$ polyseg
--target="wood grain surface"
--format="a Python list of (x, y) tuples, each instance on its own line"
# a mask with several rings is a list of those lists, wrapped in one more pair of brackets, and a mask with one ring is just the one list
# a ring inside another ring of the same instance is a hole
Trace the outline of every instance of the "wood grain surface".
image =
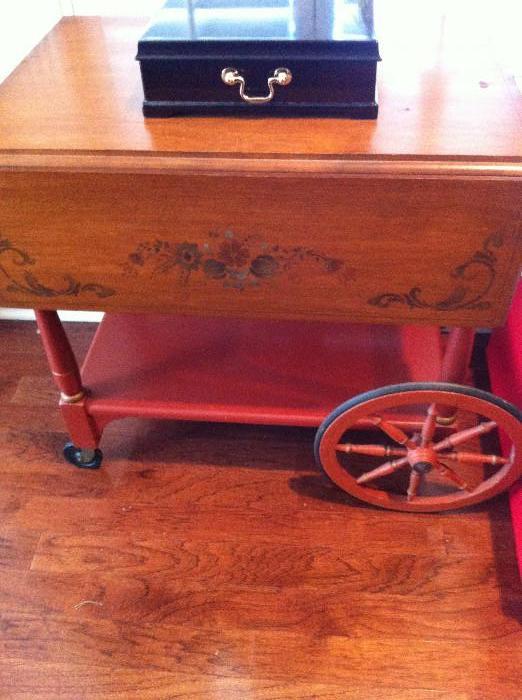
[[(490, 327), (503, 322), (521, 265), (520, 210), (522, 167), (517, 93), (509, 74), (500, 68), (484, 17), (477, 11), (464, 28), (460, 8), (436, 1), (428, 12), (401, 0), (391, 13), (385, 2), (378, 3), (379, 39), (384, 59), (380, 68), (379, 120), (191, 118), (144, 120), (141, 110), (142, 91), (134, 52), (145, 22), (138, 19), (65, 18), (0, 88), (0, 303), (4, 306), (221, 314), (253, 317), (339, 319), (371, 322), (453, 324)], [(235, 252), (223, 253), (223, 237), (234, 236)], [(396, 21), (402, 7), (416, 25)]]
[(414, 155), (418, 158), (455, 157), (511, 160), (521, 157), (517, 89), (507, 70), (503, 70), (491, 41), (491, 16), (478, 5), (471, 14), (458, 4), (435, 1), (428, 6), (406, 0), (375, 0), (379, 44), (383, 60), (378, 67), (379, 118), (375, 121), (335, 119), (267, 119), (185, 118), (166, 120), (144, 120), (141, 111), (143, 95), (135, 53), (147, 20), (92, 18), (65, 18), (0, 89), (0, 113), (2, 120), (0, 151), (19, 151), (90, 152), (105, 156), (110, 152), (218, 155), (284, 154), (290, 156)]
[[(59, 455), (65, 437), (55, 405), (56, 395), (33, 324), (0, 323), (0, 697), (13, 700), (31, 697), (42, 700), (170, 699), (300, 699), (515, 700), (520, 696), (522, 596), (516, 567), (507, 501), (504, 497), (462, 513), (422, 515), (376, 511), (341, 494), (315, 469), (312, 453), (313, 430), (133, 421), (111, 424), (106, 435), (106, 466), (96, 473), (67, 467)], [(84, 324), (67, 328), (81, 357), (93, 332)]]
[(520, 183), (510, 179), (393, 179), (342, 176), (295, 178), (162, 174), (5, 172), (0, 174), (0, 304), (44, 308), (80, 308), (127, 311), (142, 310), (251, 317), (332, 319), (392, 323), (426, 322), (434, 324), (498, 326), (505, 318), (520, 265), (522, 251), (519, 206)]

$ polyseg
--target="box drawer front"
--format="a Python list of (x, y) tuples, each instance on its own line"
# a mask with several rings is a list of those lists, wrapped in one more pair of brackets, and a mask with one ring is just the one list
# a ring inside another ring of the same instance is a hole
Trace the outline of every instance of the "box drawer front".
[(514, 181), (426, 180), (349, 177), (199, 176), (172, 174), (20, 173), (0, 174), (0, 306), (117, 310), (124, 311), (142, 310), (251, 317), (349, 319), (370, 322), (454, 324), (488, 326), (503, 322), (520, 265), (520, 232), (517, 208), (521, 186)]
[[(285, 58), (283, 54), (280, 58), (261, 59), (235, 58), (186, 59), (152, 60), (142, 61), (141, 68), (146, 102), (170, 103), (176, 105), (198, 103), (202, 105), (231, 105), (252, 115), (260, 111), (265, 114), (272, 109), (285, 105), (299, 108), (308, 105), (330, 105), (334, 106), (371, 104), (375, 103), (376, 61), (333, 59), (328, 60)], [(263, 97), (269, 95), (268, 80), (278, 68), (287, 68), (291, 75), (290, 83), (283, 85), (275, 85), (273, 98), (270, 102), (249, 104), (240, 97), (238, 84), (230, 86), (224, 83), (221, 76), (224, 68), (233, 67), (245, 81), (246, 96)]]

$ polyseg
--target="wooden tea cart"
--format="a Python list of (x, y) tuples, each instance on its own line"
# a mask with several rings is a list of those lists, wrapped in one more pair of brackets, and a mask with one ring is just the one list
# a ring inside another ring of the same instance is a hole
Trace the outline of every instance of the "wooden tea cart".
[[(419, 13), (418, 43), (404, 53), (396, 24), (381, 27), (380, 115), (376, 123), (333, 119), (198, 119), (144, 120), (141, 114), (141, 88), (133, 57), (143, 21), (65, 18), (0, 89), (0, 305), (35, 308), (40, 334), (61, 396), (60, 405), (71, 439), (64, 455), (78, 467), (99, 467), (101, 433), (110, 421), (128, 416), (319, 427), (315, 447), (318, 462), (339, 487), (365, 501), (392, 509), (420, 511), (446, 510), (479, 502), (509, 487), (522, 472), (522, 430), (520, 409), (469, 384), (468, 367), (475, 329), (502, 325), (520, 269), (520, 178), (519, 127), (514, 86), (493, 62), (483, 78), (485, 48), (472, 33), (453, 32), (450, 9), (445, 34), (431, 16)], [(57, 313), (58, 308), (102, 310), (106, 313), (80, 372)], [(469, 58), (473, 51), (483, 59), (480, 67)]]

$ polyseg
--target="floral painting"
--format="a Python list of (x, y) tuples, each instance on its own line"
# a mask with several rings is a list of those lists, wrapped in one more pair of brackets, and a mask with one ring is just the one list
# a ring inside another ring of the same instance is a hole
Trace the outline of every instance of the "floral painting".
[(344, 280), (352, 279), (354, 272), (341, 260), (324, 254), (314, 249), (303, 246), (288, 247), (268, 244), (255, 235), (239, 236), (232, 231), (228, 230), (223, 233), (215, 232), (210, 233), (207, 241), (202, 244), (186, 241), (175, 243), (163, 240), (146, 241), (141, 243), (129, 256), (126, 266), (128, 272), (137, 273), (140, 268), (148, 268), (152, 275), (177, 271), (183, 284), (187, 283), (191, 275), (198, 274), (220, 283), (226, 287), (241, 290), (251, 287), (256, 287), (271, 279), (288, 272), (291, 268), (311, 262), (319, 273), (338, 275)]

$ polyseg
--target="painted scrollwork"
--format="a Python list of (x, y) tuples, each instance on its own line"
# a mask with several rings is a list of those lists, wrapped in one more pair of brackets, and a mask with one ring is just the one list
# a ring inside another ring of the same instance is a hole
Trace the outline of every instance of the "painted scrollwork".
[(6, 292), (27, 294), (39, 297), (50, 298), (69, 296), (78, 296), (83, 293), (91, 293), (100, 298), (105, 298), (115, 295), (115, 290), (96, 283), (81, 283), (70, 275), (63, 275), (64, 286), (56, 288), (44, 284), (29, 269), (37, 262), (24, 250), (15, 246), (8, 239), (0, 239), (0, 271), (7, 280)]
[(453, 288), (447, 296), (441, 299), (433, 301), (427, 299), (425, 290), (418, 287), (413, 287), (407, 292), (388, 292), (380, 294), (368, 300), (369, 304), (382, 308), (386, 308), (394, 304), (404, 304), (411, 308), (424, 309), (428, 308), (440, 311), (450, 311), (464, 309), (489, 309), (492, 303), (486, 298), (496, 278), (496, 270), (497, 256), (495, 250), (501, 248), (504, 242), (503, 234), (495, 233), (485, 239), (481, 249), (473, 253), (470, 257), (451, 271), (450, 276), (454, 283)]

